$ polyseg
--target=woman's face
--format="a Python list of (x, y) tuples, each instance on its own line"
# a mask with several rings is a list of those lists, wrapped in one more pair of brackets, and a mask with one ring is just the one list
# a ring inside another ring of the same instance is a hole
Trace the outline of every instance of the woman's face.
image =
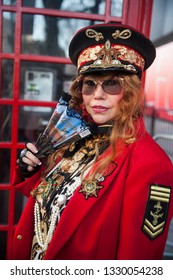
[(86, 77), (85, 75), (82, 85), (82, 95), (84, 104), (87, 111), (94, 121), (98, 124), (103, 124), (107, 123), (113, 119), (114, 119), (117, 114), (119, 106), (119, 101), (122, 99), (123, 95), (123, 90), (121, 86), (119, 78), (115, 76), (109, 75), (111, 76), (88, 75)]

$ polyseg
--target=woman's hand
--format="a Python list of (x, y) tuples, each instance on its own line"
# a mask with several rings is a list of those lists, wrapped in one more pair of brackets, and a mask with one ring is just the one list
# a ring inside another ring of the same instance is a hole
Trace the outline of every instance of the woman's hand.
[(28, 166), (27, 170), (29, 171), (33, 171), (34, 169), (37, 165), (41, 165), (41, 161), (37, 158), (36, 153), (37, 155), (38, 151), (35, 145), (31, 143), (27, 143), (26, 145), (26, 149), (25, 149), (22, 151), (24, 155), (22, 158), (22, 161), (28, 165)]
[(27, 143), (25, 149), (21, 151), (20, 157), (17, 161), (17, 162), (19, 166), (20, 171), (24, 177), (29, 177), (33, 175), (40, 167), (41, 163), (42, 164), (40, 160), (38, 159), (37, 155), (38, 151), (35, 145), (31, 143)]

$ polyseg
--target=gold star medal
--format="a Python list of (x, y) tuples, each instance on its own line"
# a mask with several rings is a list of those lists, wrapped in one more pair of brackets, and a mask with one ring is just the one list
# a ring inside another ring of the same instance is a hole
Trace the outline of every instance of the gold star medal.
[(86, 199), (88, 199), (88, 197), (94, 197), (92, 196), (98, 197), (98, 193), (101, 188), (103, 188), (103, 186), (98, 186), (96, 183), (96, 181), (89, 181), (84, 184), (83, 185), (79, 191), (79, 192), (83, 193)]

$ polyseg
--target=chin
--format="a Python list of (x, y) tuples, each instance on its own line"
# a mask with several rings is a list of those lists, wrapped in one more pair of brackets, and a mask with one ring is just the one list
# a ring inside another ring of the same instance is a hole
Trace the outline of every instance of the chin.
[(99, 118), (93, 118), (93, 120), (96, 124), (100, 125), (108, 123), (110, 120), (107, 120)]

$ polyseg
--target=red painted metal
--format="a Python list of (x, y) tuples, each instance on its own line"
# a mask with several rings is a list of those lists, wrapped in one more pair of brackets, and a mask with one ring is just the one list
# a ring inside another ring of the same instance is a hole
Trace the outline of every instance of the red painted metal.
[(150, 32), (151, 19), (152, 11), (153, 0), (137, 0), (139, 1), (133, 0), (124, 0), (123, 5), (124, 5), (123, 12), (123, 18), (122, 23), (127, 24), (134, 27), (138, 29), (146, 35), (149, 36)]
[[(19, 110), (21, 106), (30, 106), (55, 107), (57, 102), (51, 101), (51, 102), (24, 100), (20, 99), (20, 67), (22, 61), (28, 61), (48, 63), (66, 64), (70, 64), (70, 59), (63, 57), (59, 57), (22, 54), (21, 52), (22, 16), (23, 13), (44, 15), (54, 17), (66, 18), (85, 19), (106, 22), (113, 21), (131, 25), (137, 28), (149, 36), (152, 6), (152, 0), (123, 0), (123, 8), (122, 17), (115, 17), (111, 15), (111, 0), (105, 0), (105, 12), (103, 15), (83, 13), (77, 13), (68, 11), (25, 7), (22, 6), (22, 0), (16, 0), (16, 6), (4, 5), (2, 4), (2, 0), (0, 0), (0, 68), (2, 59), (11, 59), (14, 61), (13, 96), (11, 99), (7, 98), (2, 98), (0, 93), (0, 105), (5, 106), (7, 105), (12, 107), (12, 133), (10, 142), (0, 141), (0, 149), (7, 149), (11, 151), (10, 166), (10, 181), (8, 184), (0, 183), (0, 191), (8, 191), (9, 193), (8, 207), (6, 210), (8, 214), (8, 224), (0, 224), (0, 232), (7, 232), (7, 239), (6, 254), (4, 258), (10, 259), (11, 257), (12, 240), (15, 227), (14, 219), (15, 207), (15, 193), (11, 185), (14, 169), (16, 164), (17, 150), (23, 149), (25, 143), (18, 143), (18, 133), (19, 129), (18, 125), (19, 121)], [(14, 53), (8, 53), (2, 52), (2, 13), (5, 12), (13, 12), (16, 14), (15, 31)], [(0, 124), (1, 126), (1, 119)]]

